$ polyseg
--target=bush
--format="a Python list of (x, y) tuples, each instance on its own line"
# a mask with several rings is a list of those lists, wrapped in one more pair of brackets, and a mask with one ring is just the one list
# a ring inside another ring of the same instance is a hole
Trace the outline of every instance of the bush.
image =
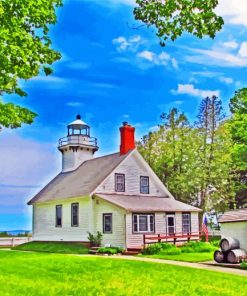
[(161, 243), (161, 245), (162, 249), (160, 253), (166, 255), (164, 254), (169, 255), (176, 255), (181, 254), (181, 250), (174, 245), (172, 244), (165, 243)]
[(97, 231), (97, 234), (95, 235), (91, 234), (93, 233), (88, 232), (88, 239), (90, 242), (91, 246), (100, 246), (102, 241), (102, 236), (103, 236), (101, 232)]
[(203, 242), (189, 242), (187, 243), (181, 247), (181, 251), (184, 253), (191, 253), (206, 252), (210, 252), (215, 250), (215, 247), (210, 244), (211, 243)]
[(103, 247), (98, 249), (98, 253), (103, 254), (107, 254), (111, 255), (116, 254), (118, 253), (116, 248), (108, 247)]
[(144, 249), (143, 249), (142, 253), (146, 255), (151, 255), (156, 254), (160, 252), (162, 248), (162, 245), (157, 243), (156, 244), (152, 244), (147, 247)]
[(210, 241), (210, 244), (213, 246), (218, 248), (220, 245), (220, 240), (212, 240), (214, 241)]
[(245, 261), (241, 263), (240, 266), (241, 268), (247, 270), (247, 261)]

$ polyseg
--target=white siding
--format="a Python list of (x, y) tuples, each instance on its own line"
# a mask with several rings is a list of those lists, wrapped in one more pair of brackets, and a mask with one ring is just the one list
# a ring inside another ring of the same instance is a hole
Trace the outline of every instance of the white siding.
[(231, 222), (221, 223), (221, 234), (222, 238), (226, 237), (230, 237), (238, 239), (240, 243), (240, 248), (245, 249), (247, 252), (247, 221), (242, 221), (244, 222)]
[[(158, 196), (162, 196), (167, 195), (148, 172), (145, 166), (133, 155), (131, 155), (111, 173), (103, 183), (97, 188), (96, 192), (107, 193), (115, 193), (115, 173), (125, 174), (125, 192), (122, 194), (136, 195), (140, 195), (140, 176), (149, 176), (149, 195)], [(141, 194), (144, 195), (146, 194)]]
[(125, 215), (126, 211), (116, 206), (104, 201), (100, 199), (94, 199), (94, 219), (95, 227), (94, 232), (99, 231), (103, 233), (103, 214), (107, 214), (111, 213), (112, 215), (112, 233), (107, 234), (103, 234), (102, 244), (102, 245), (106, 244), (110, 244), (114, 246), (117, 246), (125, 248)]
[(81, 149), (83, 148), (79, 147), (77, 151), (75, 151), (68, 149), (71, 147), (69, 147), (65, 149), (67, 151), (63, 150), (62, 161), (62, 171), (65, 172), (70, 171), (75, 169), (79, 166), (85, 161), (93, 158), (93, 153), (91, 149), (88, 152), (84, 147), (82, 151)]
[[(132, 213), (130, 213), (126, 215), (126, 220), (127, 242), (127, 247), (130, 248), (141, 248), (143, 245), (143, 234), (139, 234), (133, 233), (132, 228)], [(155, 213), (155, 234), (161, 234), (166, 235), (167, 231), (166, 230), (166, 214), (165, 212), (163, 213)], [(181, 212), (177, 212), (176, 214), (175, 212), (175, 223), (176, 230), (175, 228), (176, 233), (181, 233), (182, 231), (182, 214)], [(191, 215), (191, 228), (192, 232), (198, 232), (198, 213), (196, 212), (192, 212)], [(199, 237), (195, 237), (192, 239), (199, 239)], [(167, 241), (173, 242), (173, 240), (171, 239)], [(179, 239), (176, 241), (179, 242)]]
[[(33, 207), (33, 240), (48, 241), (88, 241), (87, 236), (87, 231), (90, 231), (90, 226), (92, 223), (90, 220), (90, 207), (91, 199), (88, 197), (83, 197), (85, 198), (72, 199), (61, 202), (58, 201), (50, 203), (36, 204)], [(79, 202), (79, 227), (71, 227), (71, 203)], [(55, 227), (55, 217), (56, 205), (62, 205), (62, 227)]]

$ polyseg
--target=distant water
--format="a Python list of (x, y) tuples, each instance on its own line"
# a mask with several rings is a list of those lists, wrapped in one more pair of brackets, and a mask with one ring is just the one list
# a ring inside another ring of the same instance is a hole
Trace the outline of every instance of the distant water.
[(11, 230), (5, 231), (7, 230), (3, 230), (1, 231), (0, 229), (0, 232), (7, 232), (9, 234), (14, 236), (18, 234), (23, 234), (27, 232), (30, 233), (32, 232), (29, 230)]

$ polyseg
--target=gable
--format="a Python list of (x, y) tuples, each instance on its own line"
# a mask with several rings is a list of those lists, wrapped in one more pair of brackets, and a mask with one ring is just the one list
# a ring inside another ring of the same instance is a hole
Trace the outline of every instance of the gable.
[(75, 197), (89, 195), (110, 173), (130, 154), (121, 155), (118, 153), (113, 154), (100, 157), (96, 158), (83, 162), (75, 171), (61, 173), (58, 175), (39, 192), (33, 199), (28, 202), (29, 205), (38, 202), (45, 202), (53, 200), (57, 200)]
[(115, 175), (116, 173), (125, 175), (125, 190), (124, 194), (135, 195), (140, 195), (140, 178), (142, 176), (149, 176), (149, 194), (141, 194), (141, 195), (146, 196), (144, 195), (150, 196), (171, 197), (173, 198), (167, 189), (155, 174), (142, 157), (137, 150), (134, 150), (123, 162), (118, 165), (102, 183), (98, 186), (94, 192), (107, 193), (115, 193)]

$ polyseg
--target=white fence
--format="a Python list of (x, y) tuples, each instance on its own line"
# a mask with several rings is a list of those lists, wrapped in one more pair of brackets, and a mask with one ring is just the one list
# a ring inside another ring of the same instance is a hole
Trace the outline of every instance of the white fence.
[(19, 245), (27, 242), (32, 241), (32, 237), (0, 237), (0, 246), (6, 246), (6, 247)]

